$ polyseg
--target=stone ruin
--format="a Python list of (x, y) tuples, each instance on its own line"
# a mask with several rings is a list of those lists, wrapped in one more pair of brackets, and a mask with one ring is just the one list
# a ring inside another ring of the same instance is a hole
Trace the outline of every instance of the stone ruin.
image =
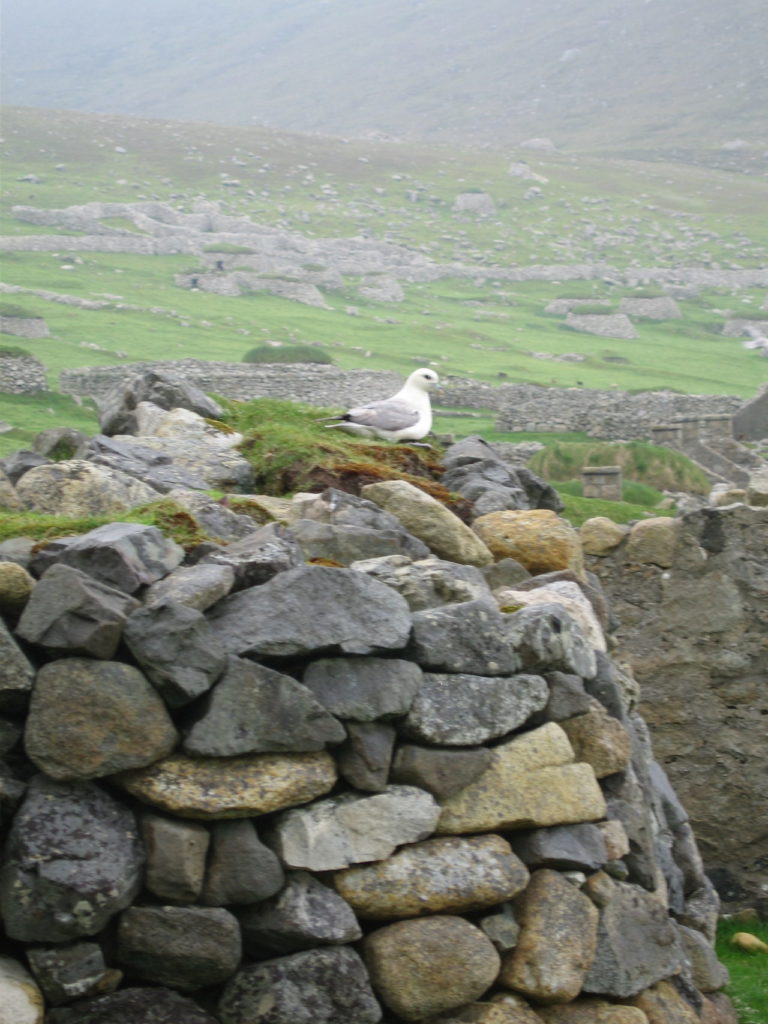
[[(508, 507), (478, 515), (471, 527), (404, 480), (367, 485), (359, 497), (338, 491), (261, 501), (276, 520), (263, 526), (219, 503), (219, 539), (184, 549), (155, 527), (119, 521), (41, 546), (19, 538), (0, 547), (0, 701), (4, 763), (0, 810), (7, 833), (0, 883), (0, 909), (7, 938), (0, 963), (0, 996), (18, 1024), (121, 1024), (162, 1020), (164, 1024), (346, 1024), (469, 1021), (491, 1024), (735, 1024), (712, 944), (719, 901), (703, 867), (688, 814), (653, 754), (633, 677), (608, 651), (612, 617), (576, 532), (546, 506)], [(155, 379), (103, 413), (115, 430), (135, 429), (153, 416), (146, 397), (176, 402), (165, 381)], [(449, 463), (457, 474), (477, 462), (492, 488), (506, 488), (480, 440), (463, 445)], [(20, 494), (32, 474), (66, 474), (67, 463), (41, 465), (19, 457), (4, 462)], [(193, 411), (162, 412), (191, 426)]]

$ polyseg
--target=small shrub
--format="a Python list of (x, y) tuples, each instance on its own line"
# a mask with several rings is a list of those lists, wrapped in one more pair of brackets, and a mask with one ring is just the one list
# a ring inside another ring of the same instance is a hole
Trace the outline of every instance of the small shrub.
[(249, 350), (243, 357), (243, 362), (254, 363), (317, 363), (329, 365), (333, 365), (334, 361), (330, 355), (321, 348), (308, 345), (287, 345), (279, 347), (263, 346), (257, 346)]
[(23, 348), (15, 346), (0, 346), (0, 358), (21, 358), (23, 357), (32, 358), (32, 353)]
[(5, 302), (0, 302), (0, 317), (34, 319), (40, 318), (38, 314), (29, 312), (26, 308), (18, 304)]

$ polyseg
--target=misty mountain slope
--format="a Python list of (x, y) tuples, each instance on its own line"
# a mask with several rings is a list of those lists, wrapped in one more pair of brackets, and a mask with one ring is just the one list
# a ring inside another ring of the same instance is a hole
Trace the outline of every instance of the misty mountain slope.
[(190, 0), (136, 0), (130, 5), (104, 4), (102, 0), (5, 0), (4, 98), (7, 103), (246, 124), (263, 123), (290, 130), (352, 135), (371, 133), (509, 145), (532, 135), (547, 135), (563, 146), (701, 154), (740, 137), (754, 146), (758, 169), (768, 137), (765, 112), (768, 107), (768, 8), (762, 0), (525, 0), (362, 0), (229, 0), (203, 5)]

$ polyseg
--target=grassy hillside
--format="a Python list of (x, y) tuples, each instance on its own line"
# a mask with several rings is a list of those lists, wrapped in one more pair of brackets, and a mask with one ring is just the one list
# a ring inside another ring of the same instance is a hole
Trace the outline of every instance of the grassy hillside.
[[(136, 115), (273, 125), (283, 129), (357, 136), (375, 132), (405, 137), (507, 145), (546, 134), (572, 150), (610, 149), (657, 158), (664, 153), (762, 171), (768, 91), (764, 47), (768, 18), (763, 0), (741, 0), (725, 5), (717, 0), (668, 0), (663, 4), (570, 0), (485, 0), (469, 5), (460, 0), (337, 0), (333, 3), (223, 0), (214, 5), (191, 5), (181, 0), (135, 0), (130, 6), (91, 0), (24, 0), (5, 11), (4, 92), (9, 102)], [(741, 139), (741, 148), (723, 150), (723, 144)]]
[[(699, 291), (680, 299), (682, 320), (637, 322), (637, 340), (604, 339), (564, 329), (563, 318), (543, 312), (548, 302), (561, 296), (606, 299), (614, 306), (634, 291), (609, 281), (512, 283), (494, 279), (493, 268), (603, 259), (614, 267), (694, 265), (749, 268), (768, 263), (768, 182), (701, 168), (527, 155), (532, 169), (546, 179), (538, 199), (525, 198), (531, 183), (508, 175), (508, 160), (491, 151), (465, 151), (276, 134), (268, 131), (9, 109), (5, 118), (5, 177), (0, 206), (0, 229), (9, 234), (49, 233), (57, 230), (23, 223), (10, 213), (15, 204), (52, 208), (93, 201), (162, 200), (185, 212), (199, 195), (218, 201), (225, 212), (250, 216), (254, 222), (315, 238), (361, 236), (401, 244), (440, 262), (458, 261), (477, 269), (475, 278), (406, 285), (402, 303), (374, 303), (358, 294), (359, 279), (347, 279), (338, 291), (324, 293), (330, 309), (318, 309), (261, 293), (231, 298), (176, 288), (173, 275), (198, 268), (196, 257), (57, 252), (3, 254), (3, 281), (26, 290), (6, 297), (49, 322), (52, 337), (24, 343), (47, 365), (52, 383), (64, 367), (182, 356), (236, 361), (263, 341), (322, 345), (342, 368), (371, 367), (409, 372), (414, 364), (434, 363), (443, 375), (471, 376), (488, 382), (517, 381), (556, 385), (751, 395), (768, 374), (768, 363), (721, 333), (726, 315), (755, 315), (765, 297), (761, 290)], [(497, 203), (495, 216), (480, 218), (452, 210), (457, 193), (485, 189)], [(107, 302), (105, 309), (85, 310), (35, 296), (41, 290)], [(240, 186), (222, 185), (235, 174)]]

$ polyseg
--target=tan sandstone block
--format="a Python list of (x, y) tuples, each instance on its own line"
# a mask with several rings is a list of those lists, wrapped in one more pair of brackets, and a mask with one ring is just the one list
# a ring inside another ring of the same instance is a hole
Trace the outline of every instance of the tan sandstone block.
[(560, 722), (573, 747), (576, 759), (590, 764), (599, 779), (623, 770), (631, 761), (631, 739), (623, 725), (595, 701), (593, 707), (588, 713)]
[(334, 877), (335, 888), (361, 918), (383, 919), (449, 912), (463, 913), (493, 906), (511, 898), (524, 889), (529, 879), (528, 870), (512, 851), (508, 843), (501, 836), (489, 835), (465, 839), (457, 837), (432, 839), (405, 847), (386, 860), (337, 872)]
[(408, 532), (421, 540), (439, 557), (456, 563), (483, 566), (493, 562), (493, 556), (479, 536), (475, 533), (452, 512), (433, 497), (406, 481), (396, 480), (378, 482), (363, 486), (361, 495), (397, 517)]
[(232, 757), (192, 758), (182, 754), (174, 754), (146, 768), (124, 772), (112, 777), (112, 781), (144, 802), (182, 816), (200, 819), (220, 819), (257, 816), (301, 804), (328, 792), (336, 782), (337, 776), (334, 760), (327, 752), (322, 751), (310, 753), (276, 754), (257, 754)]
[(628, 562), (650, 563), (666, 569), (672, 565), (682, 527), (681, 520), (665, 517), (655, 517), (637, 522), (632, 528), (626, 546), (625, 554)]
[(584, 572), (582, 547), (577, 531), (566, 521), (560, 518), (552, 510), (537, 509), (533, 510), (509, 510), (494, 512), (478, 517), (471, 527), (487, 546), (496, 561), (506, 558), (513, 558), (534, 575), (557, 570), (569, 569), (580, 575)]
[(588, 897), (556, 871), (544, 868), (534, 873), (528, 886), (516, 902), (516, 914), (521, 930), (516, 947), (504, 957), (500, 974), (501, 983), (542, 1003), (563, 1003), (574, 999), (581, 991), (586, 974), (592, 964), (597, 942), (598, 910)]
[(408, 1021), (442, 1014), (478, 999), (496, 979), (500, 964), (499, 955), (488, 938), (477, 928), (461, 917), (444, 915), (403, 921), (383, 927), (369, 934), (363, 941), (363, 956), (374, 987), (386, 1005), (398, 1016)]
[(579, 533), (584, 553), (599, 556), (607, 554), (619, 545), (629, 533), (629, 528), (625, 525), (616, 523), (606, 517), (599, 516), (588, 520), (580, 527)]
[(629, 841), (623, 823), (617, 819), (612, 819), (599, 824), (605, 846), (608, 861), (620, 860), (630, 852)]
[(438, 833), (465, 833), (572, 823), (597, 820), (605, 816), (605, 802), (591, 766), (573, 763), (574, 755), (566, 734), (557, 723), (549, 723), (494, 748), (491, 764), (482, 775), (467, 787), (442, 802), (443, 810), (437, 828)]
[(667, 981), (661, 981), (641, 993), (632, 999), (627, 1001), (628, 1005), (641, 1009), (645, 1014), (649, 1024), (701, 1024), (699, 1016), (690, 1004), (685, 1000), (671, 983)]

